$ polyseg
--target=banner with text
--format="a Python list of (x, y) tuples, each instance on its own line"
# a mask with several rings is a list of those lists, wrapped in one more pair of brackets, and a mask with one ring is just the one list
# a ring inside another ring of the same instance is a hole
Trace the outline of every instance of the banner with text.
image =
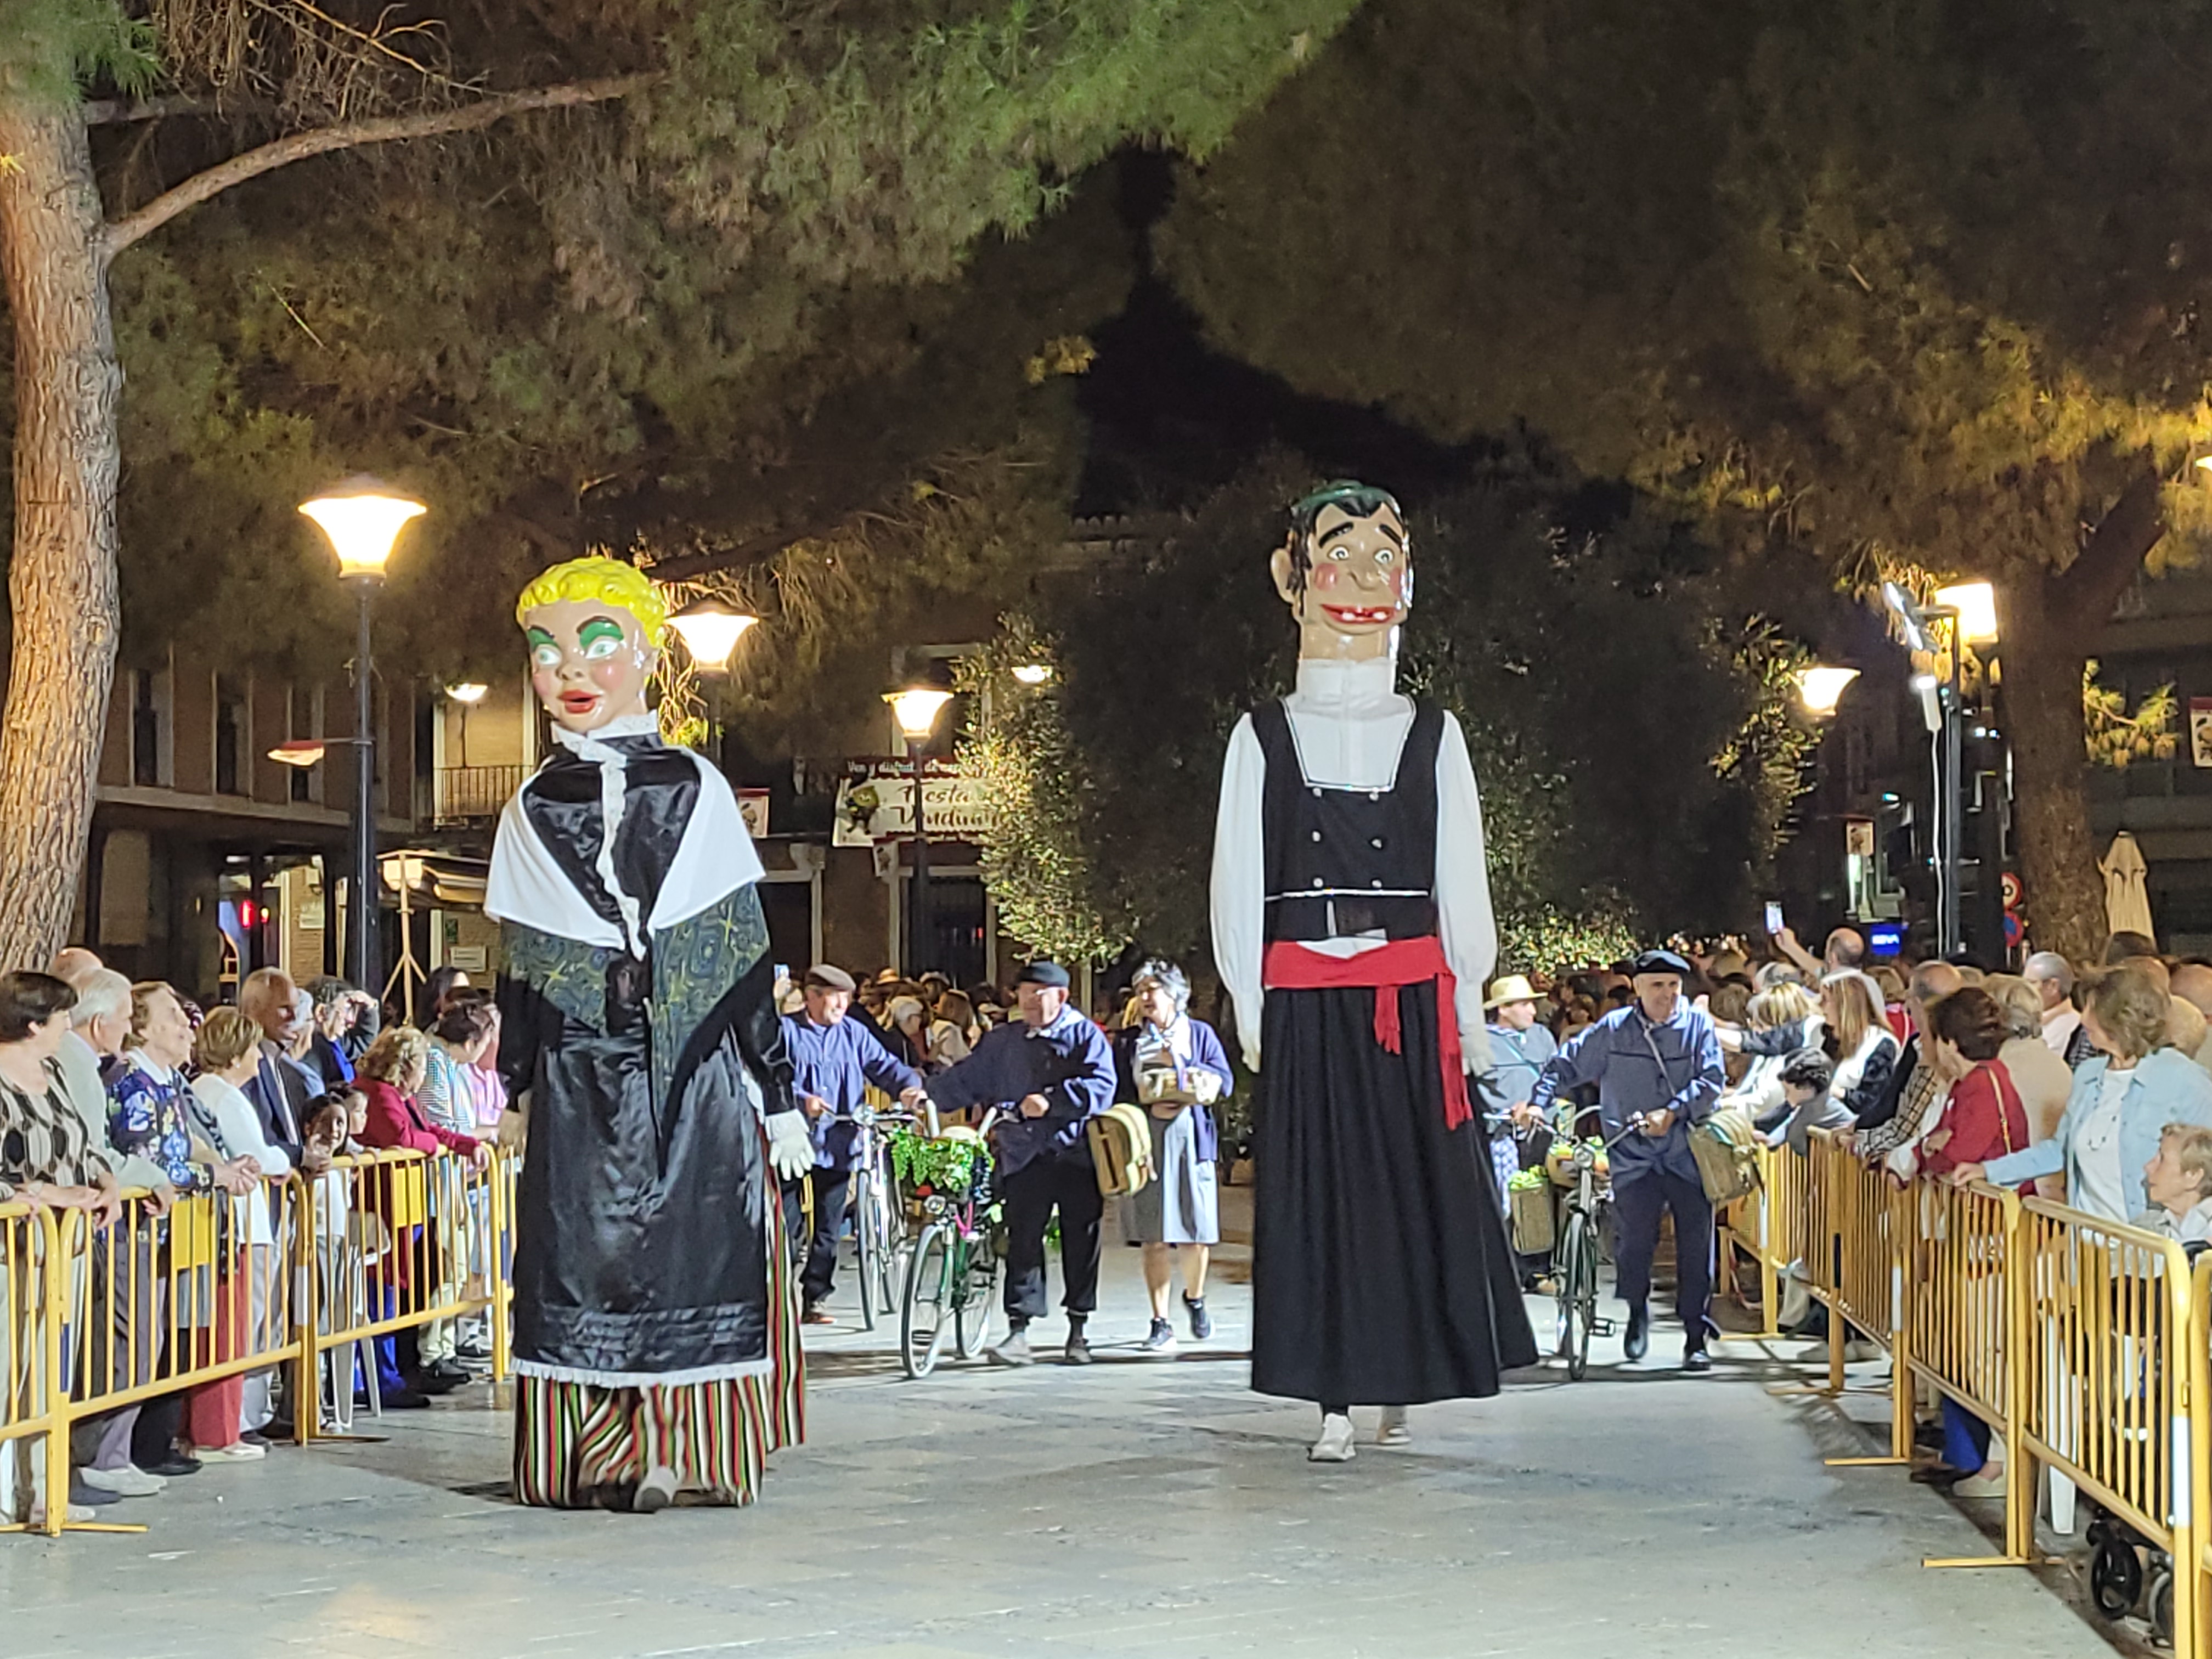
[[(883, 842), (913, 838), (913, 777), (906, 760), (888, 758), (849, 760), (837, 793), (833, 845), (865, 848)], [(988, 822), (987, 805), (975, 781), (963, 778), (951, 758), (933, 757), (922, 761), (924, 830), (931, 840), (972, 840)]]

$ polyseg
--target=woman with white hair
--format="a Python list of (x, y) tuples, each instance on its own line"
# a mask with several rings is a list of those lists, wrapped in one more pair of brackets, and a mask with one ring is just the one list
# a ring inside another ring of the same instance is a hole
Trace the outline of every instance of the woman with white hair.
[(1122, 1204), (1127, 1239), (1140, 1246), (1152, 1320), (1142, 1349), (1151, 1354), (1171, 1353), (1177, 1342), (1168, 1317), (1172, 1252), (1182, 1255), (1184, 1306), (1194, 1340), (1206, 1340), (1212, 1332), (1203, 1295), (1211, 1249), (1219, 1238), (1216, 1164), (1219, 1136), (1210, 1107), (1230, 1093), (1234, 1078), (1219, 1038), (1211, 1027), (1188, 1016), (1188, 981), (1174, 963), (1155, 957), (1139, 966), (1131, 987), (1141, 1018), (1113, 1037), (1119, 1097), (1146, 1107), (1152, 1143), (1155, 1178)]

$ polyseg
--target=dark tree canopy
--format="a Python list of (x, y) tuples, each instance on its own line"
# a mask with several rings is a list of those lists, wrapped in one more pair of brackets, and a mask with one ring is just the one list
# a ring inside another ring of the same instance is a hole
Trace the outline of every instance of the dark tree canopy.
[(2002, 590), (2031, 902), (2064, 942), (2082, 946), (2098, 901), (2081, 784), (2080, 651), (2146, 557), (2192, 557), (2207, 503), (2189, 462), (2212, 431), (2199, 308), (2212, 289), (2212, 254), (2179, 207), (2202, 196), (2212, 163), (2212, 8), (2155, 0), (1853, 0), (1825, 8), (1727, 0), (1653, 9), (1604, 0), (1468, 8), (1448, 0), (1380, 0), (1221, 157), (1193, 171), (1162, 240), (1164, 264), (1224, 344), (1305, 386), (1389, 408), (1446, 438), (1530, 423), (1597, 473), (1617, 473), (1700, 512), (1729, 545), (1751, 554), (1802, 539), (1850, 577), (1892, 568), (1990, 576)]

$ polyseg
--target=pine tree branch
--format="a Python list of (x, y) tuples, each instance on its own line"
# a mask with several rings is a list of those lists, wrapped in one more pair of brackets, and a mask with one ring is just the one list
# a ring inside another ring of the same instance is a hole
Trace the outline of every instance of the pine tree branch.
[(109, 259), (179, 214), (239, 184), (297, 161), (321, 155), (367, 145), (479, 130), (524, 112), (594, 104), (620, 99), (653, 82), (657, 75), (639, 73), (497, 94), (458, 107), (346, 121), (298, 133), (254, 148), (187, 179), (107, 227), (104, 253)]
[(2098, 629), (2109, 621), (2112, 611), (2142, 566), (2142, 561), (2166, 531), (2160, 477), (2147, 465), (2106, 512), (2084, 543), (2079, 556), (2062, 574), (2050, 579), (2051, 616), (2069, 629)]

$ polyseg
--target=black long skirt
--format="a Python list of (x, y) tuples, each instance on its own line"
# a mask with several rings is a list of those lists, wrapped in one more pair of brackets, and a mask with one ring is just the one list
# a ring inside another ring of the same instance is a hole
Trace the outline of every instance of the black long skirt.
[(1267, 991), (1263, 1018), (1261, 1094), (1255, 1127), (1253, 1387), (1261, 1393), (1324, 1402), (1399, 1406), (1498, 1393), (1502, 1372), (1537, 1360), (1480, 1122), (1444, 1128), (1435, 987), (1426, 983), (1399, 990), (1402, 1053), (1389, 1053), (1374, 1037), (1375, 992), (1366, 988)]

